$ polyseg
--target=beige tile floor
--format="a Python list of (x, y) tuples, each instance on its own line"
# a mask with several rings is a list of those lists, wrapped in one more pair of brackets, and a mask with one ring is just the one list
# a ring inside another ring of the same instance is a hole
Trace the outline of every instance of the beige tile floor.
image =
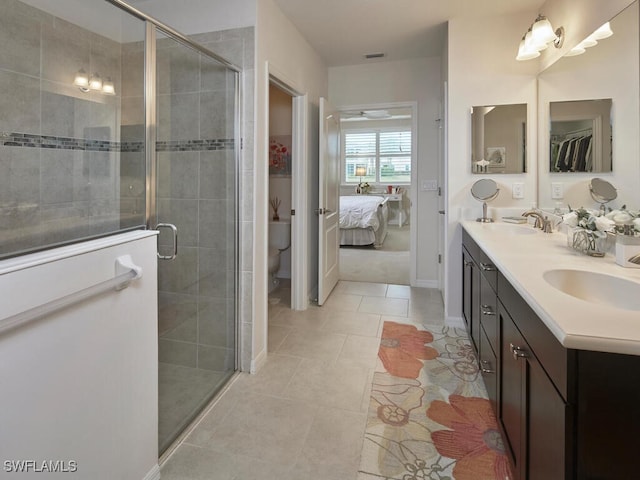
[(364, 432), (370, 391), (382, 324), (386, 320), (440, 325), (443, 321), (442, 299), (439, 291), (396, 285), (341, 281), (323, 307), (312, 306), (306, 311), (298, 312), (288, 309), (290, 289), (284, 284), (269, 299), (269, 355), (266, 364), (256, 375), (240, 374), (193, 430), (161, 466), (162, 480), (236, 480), (256, 478), (264, 480), (352, 480), (356, 478)]

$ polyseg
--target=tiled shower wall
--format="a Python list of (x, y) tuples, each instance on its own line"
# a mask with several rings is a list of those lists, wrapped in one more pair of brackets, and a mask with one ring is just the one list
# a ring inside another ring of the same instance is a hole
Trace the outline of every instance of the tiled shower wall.
[[(99, 72), (103, 78), (111, 77), (118, 93), (122, 91), (121, 72), (121, 44), (14, 0), (5, 0), (0, 6), (0, 255), (118, 230), (120, 226), (120, 95), (109, 96), (94, 92), (84, 93), (72, 85), (76, 71), (82, 68), (89, 73)], [(142, 224), (142, 216), (137, 214), (124, 220), (133, 225)], [(140, 172), (136, 171), (136, 184), (140, 185)], [(143, 138), (130, 139), (139, 143)], [(140, 21), (141, 36), (144, 30)]]
[[(236, 194), (233, 108), (235, 99), (234, 76), (209, 60), (169, 39), (159, 39), (157, 52), (158, 72), (158, 203), (159, 221), (175, 223), (179, 230), (178, 256), (173, 262), (159, 262), (160, 326), (160, 360), (167, 363), (218, 371), (228, 371), (234, 367), (235, 313), (234, 283), (237, 275), (234, 252), (234, 242), (237, 225), (235, 215)], [(193, 40), (239, 65), (244, 65), (248, 54), (253, 56), (253, 28), (197, 35)], [(213, 149), (216, 142), (223, 146), (220, 150)], [(239, 280), (242, 288), (244, 279), (244, 274)], [(241, 304), (240, 315), (245, 310)]]

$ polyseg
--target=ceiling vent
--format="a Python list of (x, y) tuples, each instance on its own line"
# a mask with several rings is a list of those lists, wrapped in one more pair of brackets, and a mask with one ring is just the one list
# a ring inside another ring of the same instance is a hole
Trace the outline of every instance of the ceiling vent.
[(366, 54), (365, 53), (364, 58), (369, 59), (381, 58), (385, 57), (385, 54), (383, 53), (372, 53), (370, 54)]

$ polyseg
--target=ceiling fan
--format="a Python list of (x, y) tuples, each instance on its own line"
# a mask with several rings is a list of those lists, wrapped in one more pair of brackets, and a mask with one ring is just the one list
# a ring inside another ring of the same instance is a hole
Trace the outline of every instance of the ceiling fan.
[(374, 120), (387, 119), (392, 117), (388, 110), (363, 110), (359, 111), (349, 111), (341, 112), (341, 116), (344, 118), (355, 119), (359, 118), (366, 119)]

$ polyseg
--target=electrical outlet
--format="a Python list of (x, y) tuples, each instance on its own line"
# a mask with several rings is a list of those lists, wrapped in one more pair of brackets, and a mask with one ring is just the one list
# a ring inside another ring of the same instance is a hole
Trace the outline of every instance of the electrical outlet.
[(562, 199), (564, 195), (563, 192), (563, 183), (556, 182), (552, 182), (552, 187), (551, 185), (552, 193), (551, 198), (554, 199)]
[(524, 184), (522, 183), (513, 183), (512, 186), (512, 198), (517, 199), (523, 199), (524, 197)]

